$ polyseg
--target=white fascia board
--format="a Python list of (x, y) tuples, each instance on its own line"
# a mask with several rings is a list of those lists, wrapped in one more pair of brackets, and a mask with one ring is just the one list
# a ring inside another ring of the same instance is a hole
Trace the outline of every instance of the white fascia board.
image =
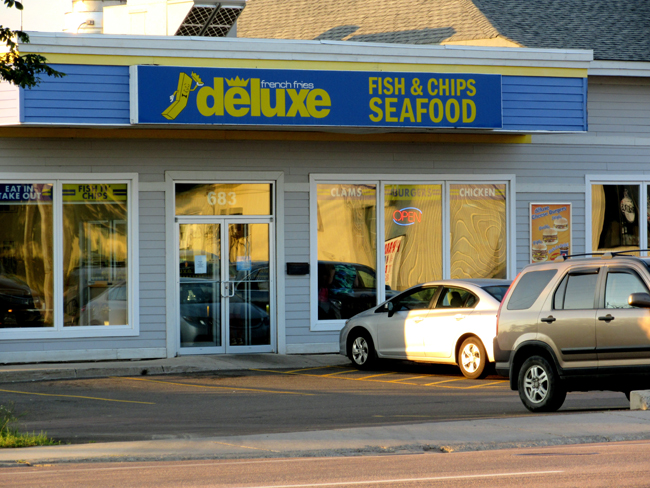
[(650, 62), (611, 61), (603, 61), (595, 60), (590, 63), (588, 74), (590, 76), (604, 76), (627, 77), (650, 77)]
[(274, 60), (351, 62), (417, 64), (428, 64), (542, 67), (587, 69), (594, 58), (592, 50), (564, 50), (490, 47), (382, 44), (339, 41), (275, 40), (263, 39), (148, 36), (53, 33), (36, 33), (30, 33), (30, 44), (22, 46), (24, 51), (47, 55), (53, 53), (64, 54), (166, 57)]

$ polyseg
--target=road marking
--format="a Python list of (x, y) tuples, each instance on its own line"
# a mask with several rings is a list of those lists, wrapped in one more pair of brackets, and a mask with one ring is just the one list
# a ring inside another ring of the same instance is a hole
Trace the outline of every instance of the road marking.
[(169, 381), (154, 380), (141, 378), (125, 377), (113, 377), (113, 379), (141, 381), (181, 386), (210, 389), (214, 389), (237, 390), (255, 392), (271, 393), (295, 395), (306, 396), (314, 396), (314, 394), (296, 392), (260, 389), (240, 387), (218, 386), (200, 385), (188, 383), (168, 382)]
[(498, 478), (520, 476), (534, 476), (556, 474), (564, 473), (564, 471), (556, 470), (558, 471), (541, 471), (525, 472), (505, 473), (465, 475), (414, 478), (390, 479), (357, 481), (316, 483), (281, 485), (267, 485), (251, 486), (247, 488), (309, 488), (335, 486), (370, 485), (377, 484), (400, 483), (418, 483), (426, 481), (461, 480), (470, 479)]
[(374, 378), (382, 376), (397, 374), (396, 372), (387, 372), (389, 373), (378, 374), (364, 377), (360, 378), (355, 378), (354, 380), (358, 381), (367, 380), (371, 378)]
[(354, 372), (358, 372), (358, 370), (354, 369), (349, 369), (351, 370), (346, 370), (333, 373), (326, 374), (324, 375), (319, 375), (325, 377), (326, 377), (343, 374), (346, 373)]
[(293, 373), (301, 371), (315, 370), (318, 369), (326, 369), (336, 367), (338, 368), (340, 366), (319, 366), (317, 367), (304, 368), (288, 371), (283, 372), (286, 373)]
[(455, 379), (444, 380), (442, 381), (425, 384), (424, 386), (428, 386), (439, 385), (443, 383), (465, 380), (467, 378), (453, 378)]
[(410, 380), (414, 379), (427, 378), (429, 377), (427, 376), (420, 375), (418, 376), (404, 378), (393, 380), (388, 381), (389, 383), (393, 383)]
[[(435, 375), (423, 375), (415, 377), (404, 378), (393, 380), (372, 379), (384, 376), (399, 374), (398, 372), (388, 372), (385, 373), (366, 376), (359, 378), (339, 376), (334, 377), (333, 379), (340, 379), (350, 381), (360, 381), (377, 382), (389, 384), (396, 384), (421, 387), (426, 386), (433, 386), (441, 388), (461, 390), (481, 388), (487, 386), (492, 386), (507, 382), (507, 380), (503, 380), (486, 384), (481, 384), (469, 386), (449, 386), (442, 383), (446, 383), (466, 380), (471, 381), (464, 377), (458, 378), (450, 378), (450, 379), (426, 384), (418, 383), (406, 383), (405, 381), (416, 378), (420, 378), (435, 377)], [(305, 376), (317, 378), (331, 378), (335, 375), (339, 375), (342, 373), (351, 373), (359, 370), (347, 370), (342, 372), (323, 374), (317, 374), (301, 373), (300, 371), (310, 370), (319, 368), (308, 368), (301, 370), (286, 371), (263, 369), (250, 369), (250, 371), (254, 371), (281, 374), (287, 374)]]
[(473, 388), (486, 387), (501, 384), (509, 382), (509, 380), (498, 380), (500, 381), (496, 381), (489, 383), (485, 384), (481, 384), (468, 387), (465, 388), (467, 389), (471, 389)]
[(155, 405), (155, 403), (138, 401), (122, 400), (111, 399), (95, 397), (81, 396), (75, 395), (53, 394), (31, 392), (8, 390), (0, 389), (0, 392), (16, 393), (21, 394), (42, 396), (74, 398), (95, 400), (102, 401), (114, 402), (127, 403), (144, 404), (149, 405)]

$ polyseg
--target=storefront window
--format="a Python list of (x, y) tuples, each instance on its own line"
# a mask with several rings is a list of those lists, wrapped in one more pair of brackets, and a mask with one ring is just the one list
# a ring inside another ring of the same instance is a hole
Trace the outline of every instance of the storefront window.
[(109, 184), (85, 183), (85, 184), (63, 184), (63, 278), (64, 326), (104, 326), (128, 324), (127, 221), (127, 184)]
[(507, 278), (506, 225), (506, 186), (502, 184), (452, 184), (450, 187), (451, 279), (466, 278)]
[(271, 199), (272, 201), (271, 184), (238, 183), (236, 184), (176, 184), (176, 215), (206, 215), (213, 216), (236, 215), (270, 215), (272, 211)]
[(384, 192), (385, 271), (386, 295), (389, 299), (393, 291), (401, 291), (417, 284), (442, 278), (442, 185), (408, 185), (386, 184)]
[(376, 271), (376, 185), (338, 184), (318, 184), (317, 189), (317, 245), (318, 267), (318, 320), (339, 319), (346, 319), (377, 304)]
[(0, 183), (0, 328), (11, 328), (54, 327), (53, 265), (53, 184), (9, 183)]
[(640, 229), (639, 224), (640, 220), (639, 203), (640, 189), (639, 185), (627, 185), (595, 184), (591, 186), (592, 200), (592, 251), (599, 251), (637, 249), (639, 245)]

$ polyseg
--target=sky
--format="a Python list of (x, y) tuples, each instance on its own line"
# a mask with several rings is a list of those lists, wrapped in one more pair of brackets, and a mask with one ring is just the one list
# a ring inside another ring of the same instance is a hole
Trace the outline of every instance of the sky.
[(4, 4), (0, 5), (0, 25), (16, 29), (21, 29), (27, 31), (61, 32), (64, 26), (64, 12), (71, 10), (72, 0), (20, 0), (24, 8), (22, 12), (14, 8), (7, 8)]

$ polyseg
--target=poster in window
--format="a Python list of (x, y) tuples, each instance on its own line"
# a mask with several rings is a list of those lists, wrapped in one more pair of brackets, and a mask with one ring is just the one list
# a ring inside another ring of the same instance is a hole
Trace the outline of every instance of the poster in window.
[(552, 261), (561, 256), (568, 256), (571, 252), (572, 243), (571, 238), (571, 203), (530, 203), (531, 240), (530, 245), (530, 262)]

